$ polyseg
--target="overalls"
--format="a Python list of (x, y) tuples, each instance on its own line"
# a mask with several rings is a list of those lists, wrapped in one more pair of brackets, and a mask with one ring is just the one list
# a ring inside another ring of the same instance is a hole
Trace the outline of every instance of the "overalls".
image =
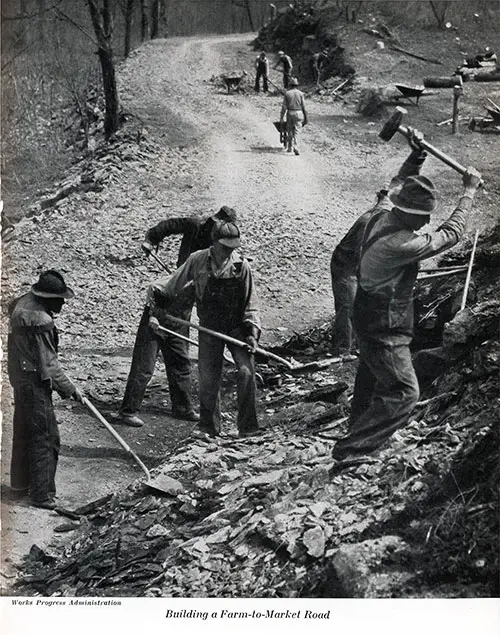
[(257, 63), (255, 83), (255, 91), (259, 93), (260, 83), (261, 76), (263, 80), (263, 91), (268, 93), (268, 78), (267, 71), (268, 63), (259, 59)]
[[(9, 378), (14, 390), (14, 405), (13, 434), (10, 476), (12, 490), (21, 492), (28, 489), (33, 502), (43, 502), (56, 495), (55, 477), (60, 447), (60, 436), (52, 402), (52, 389), (50, 380), (42, 381), (41, 369), (28, 360), (22, 358), (16, 345), (17, 338), (30, 339), (37, 332), (46, 332), (50, 334), (56, 353), (58, 348), (58, 334), (54, 324), (24, 327), (15, 327), (9, 335), (8, 342), (8, 362)], [(36, 349), (37, 345), (34, 341), (31, 349)]]
[[(358, 284), (354, 307), (354, 327), (359, 340), (360, 360), (355, 382), (348, 435), (337, 443), (333, 452), (334, 458), (341, 459), (348, 455), (369, 453), (376, 450), (391, 437), (394, 432), (405, 425), (419, 398), (419, 387), (411, 359), (409, 347), (413, 330), (413, 303), (412, 296), (418, 268), (416, 262), (406, 266), (398, 284), (382, 293), (369, 293)], [(399, 230), (393, 227), (371, 234), (374, 225), (384, 212), (375, 212), (367, 224), (361, 252), (361, 258), (372, 245), (383, 237)]]
[[(221, 278), (209, 276), (203, 297), (197, 304), (197, 309), (200, 325), (241, 340), (245, 337), (242, 324), (245, 302), (243, 285), (241, 277)], [(199, 338), (199, 365), (200, 429), (215, 435), (220, 431), (220, 410), (219, 391), (223, 363), (224, 341), (200, 331)], [(239, 432), (249, 432), (258, 429), (256, 409), (256, 391), (254, 358), (247, 349), (236, 345), (227, 344), (237, 367), (237, 393), (238, 409), (237, 424)]]

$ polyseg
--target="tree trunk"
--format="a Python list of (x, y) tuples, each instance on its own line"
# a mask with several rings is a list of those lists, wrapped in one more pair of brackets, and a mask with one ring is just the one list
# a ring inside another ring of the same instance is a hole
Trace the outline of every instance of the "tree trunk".
[(141, 12), (141, 42), (143, 42), (147, 39), (148, 35), (149, 28), (148, 9), (148, 0), (141, 0), (140, 4)]
[(104, 132), (107, 140), (119, 129), (119, 104), (113, 53), (111, 49), (105, 50), (99, 47), (98, 54), (102, 71), (106, 110), (104, 122)]
[(127, 0), (126, 4), (125, 13), (125, 25), (124, 48), (124, 56), (128, 58), (131, 48), (132, 19), (133, 18), (134, 0)]
[(152, 0), (151, 9), (151, 39), (159, 38), (159, 30), (160, 8), (160, 0)]
[(91, 19), (98, 45), (98, 54), (101, 67), (106, 109), (104, 123), (104, 130), (106, 139), (108, 139), (119, 129), (119, 101), (116, 80), (114, 57), (112, 46), (112, 39), (113, 25), (111, 7), (112, 0), (86, 0), (89, 10)]
[(246, 0), (246, 5), (248, 16), (250, 28), (253, 33), (255, 30), (251, 8), (250, 4), (250, 0)]

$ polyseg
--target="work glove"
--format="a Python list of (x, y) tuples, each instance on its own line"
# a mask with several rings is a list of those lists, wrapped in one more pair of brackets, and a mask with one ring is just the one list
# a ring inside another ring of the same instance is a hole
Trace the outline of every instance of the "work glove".
[(141, 246), (144, 252), (149, 256), (151, 252), (155, 251), (154, 250), (158, 251), (158, 246), (154, 246), (152, 243), (147, 240), (145, 240), (142, 244)]
[(424, 137), (423, 133), (418, 130), (414, 128), (408, 127), (409, 134), (408, 141), (410, 146), (412, 150), (416, 151), (425, 152), (425, 151), (420, 142), (423, 141)]
[(83, 400), (85, 396), (84, 393), (77, 388), (76, 388), (74, 392), (71, 396), (74, 400), (78, 402), (83, 404)]
[(473, 195), (482, 184), (481, 174), (473, 167), (468, 167), (466, 172), (463, 176), (463, 181), (464, 187), (466, 192)]
[(256, 350), (258, 344), (257, 339), (253, 336), (255, 335), (249, 335), (245, 337), (245, 342), (247, 345), (248, 349), (251, 354), (254, 354)]

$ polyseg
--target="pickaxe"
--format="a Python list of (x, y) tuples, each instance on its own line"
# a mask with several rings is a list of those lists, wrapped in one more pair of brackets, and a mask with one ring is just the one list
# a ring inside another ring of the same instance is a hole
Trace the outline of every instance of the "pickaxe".
[[(378, 135), (383, 141), (389, 141), (397, 131), (409, 139), (411, 136), (411, 131), (407, 126), (401, 125), (403, 115), (407, 113), (405, 108), (397, 107), (395, 112), (387, 121)], [(463, 166), (449, 156), (432, 145), (423, 139), (419, 139), (419, 145), (456, 171), (463, 175), (467, 172), (467, 168)]]

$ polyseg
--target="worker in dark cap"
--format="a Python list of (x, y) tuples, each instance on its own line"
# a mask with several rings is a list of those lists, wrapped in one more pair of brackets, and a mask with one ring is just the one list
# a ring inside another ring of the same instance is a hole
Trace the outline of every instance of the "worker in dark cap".
[[(246, 343), (244, 347), (228, 344), (238, 371), (237, 389), (238, 397), (238, 410), (237, 423), (239, 435), (243, 437), (258, 433), (256, 406), (256, 392), (254, 354), (260, 334), (260, 322), (255, 289), (251, 270), (248, 261), (240, 256), (236, 249), (240, 244), (240, 232), (236, 224), (231, 222), (217, 222), (212, 231), (213, 245), (209, 248), (192, 254), (183, 265), (170, 277), (155, 285), (157, 299), (163, 296), (167, 305), (187, 288), (194, 290), (200, 326), (231, 336)], [(212, 437), (220, 432), (219, 392), (225, 342), (215, 336), (200, 332), (199, 341), (199, 362), (200, 430)]]
[(65, 301), (74, 297), (74, 292), (67, 286), (61, 274), (55, 270), (49, 270), (42, 273), (29, 292), (15, 299), (9, 306), (8, 367), (9, 379), (14, 391), (14, 405), (13, 436), (10, 478), (12, 495), (19, 498), (29, 493), (35, 507), (54, 509), (56, 490), (55, 479), (60, 443), (60, 438), (52, 402), (53, 389), (63, 398), (71, 397), (78, 401), (83, 402), (83, 395), (63, 371), (58, 359), (58, 335), (53, 318), (60, 312)]
[[(389, 192), (390, 212), (376, 207), (365, 224), (358, 262), (358, 285), (354, 303), (353, 322), (359, 345), (360, 360), (356, 376), (347, 436), (339, 440), (333, 451), (333, 457), (342, 464), (370, 460), (366, 457), (379, 450), (397, 430), (406, 425), (419, 397), (419, 387), (410, 352), (410, 345), (413, 335), (413, 292), (420, 261), (441, 253), (456, 244), (464, 234), (475, 194), (481, 183), (481, 175), (473, 168), (468, 168), (463, 177), (463, 193), (452, 215), (435, 230), (416, 232), (429, 223), (437, 208), (437, 192), (431, 180), (419, 174), (408, 176), (401, 186)], [(418, 139), (414, 134), (412, 141), (418, 145)]]
[[(117, 422), (132, 427), (141, 427), (144, 421), (138, 416), (147, 386), (154, 372), (158, 354), (161, 350), (166, 370), (172, 409), (172, 416), (180, 420), (197, 421), (199, 418), (192, 404), (191, 389), (191, 363), (189, 358), (187, 341), (174, 337), (160, 338), (149, 328), (149, 319), (154, 315), (163, 327), (163, 311), (156, 306), (150, 289), (136, 335), (131, 366)], [(166, 236), (182, 235), (177, 261), (177, 267), (181, 266), (191, 253), (210, 247), (212, 243), (211, 232), (216, 223), (220, 221), (237, 222), (236, 210), (224, 205), (217, 213), (204, 219), (193, 217), (175, 217), (164, 220), (148, 230), (142, 248), (148, 254), (155, 250)], [(186, 293), (182, 300), (178, 299), (169, 311), (186, 320), (190, 319), (194, 297), (190, 298)], [(185, 337), (189, 337), (189, 327), (177, 326), (175, 330)]]

